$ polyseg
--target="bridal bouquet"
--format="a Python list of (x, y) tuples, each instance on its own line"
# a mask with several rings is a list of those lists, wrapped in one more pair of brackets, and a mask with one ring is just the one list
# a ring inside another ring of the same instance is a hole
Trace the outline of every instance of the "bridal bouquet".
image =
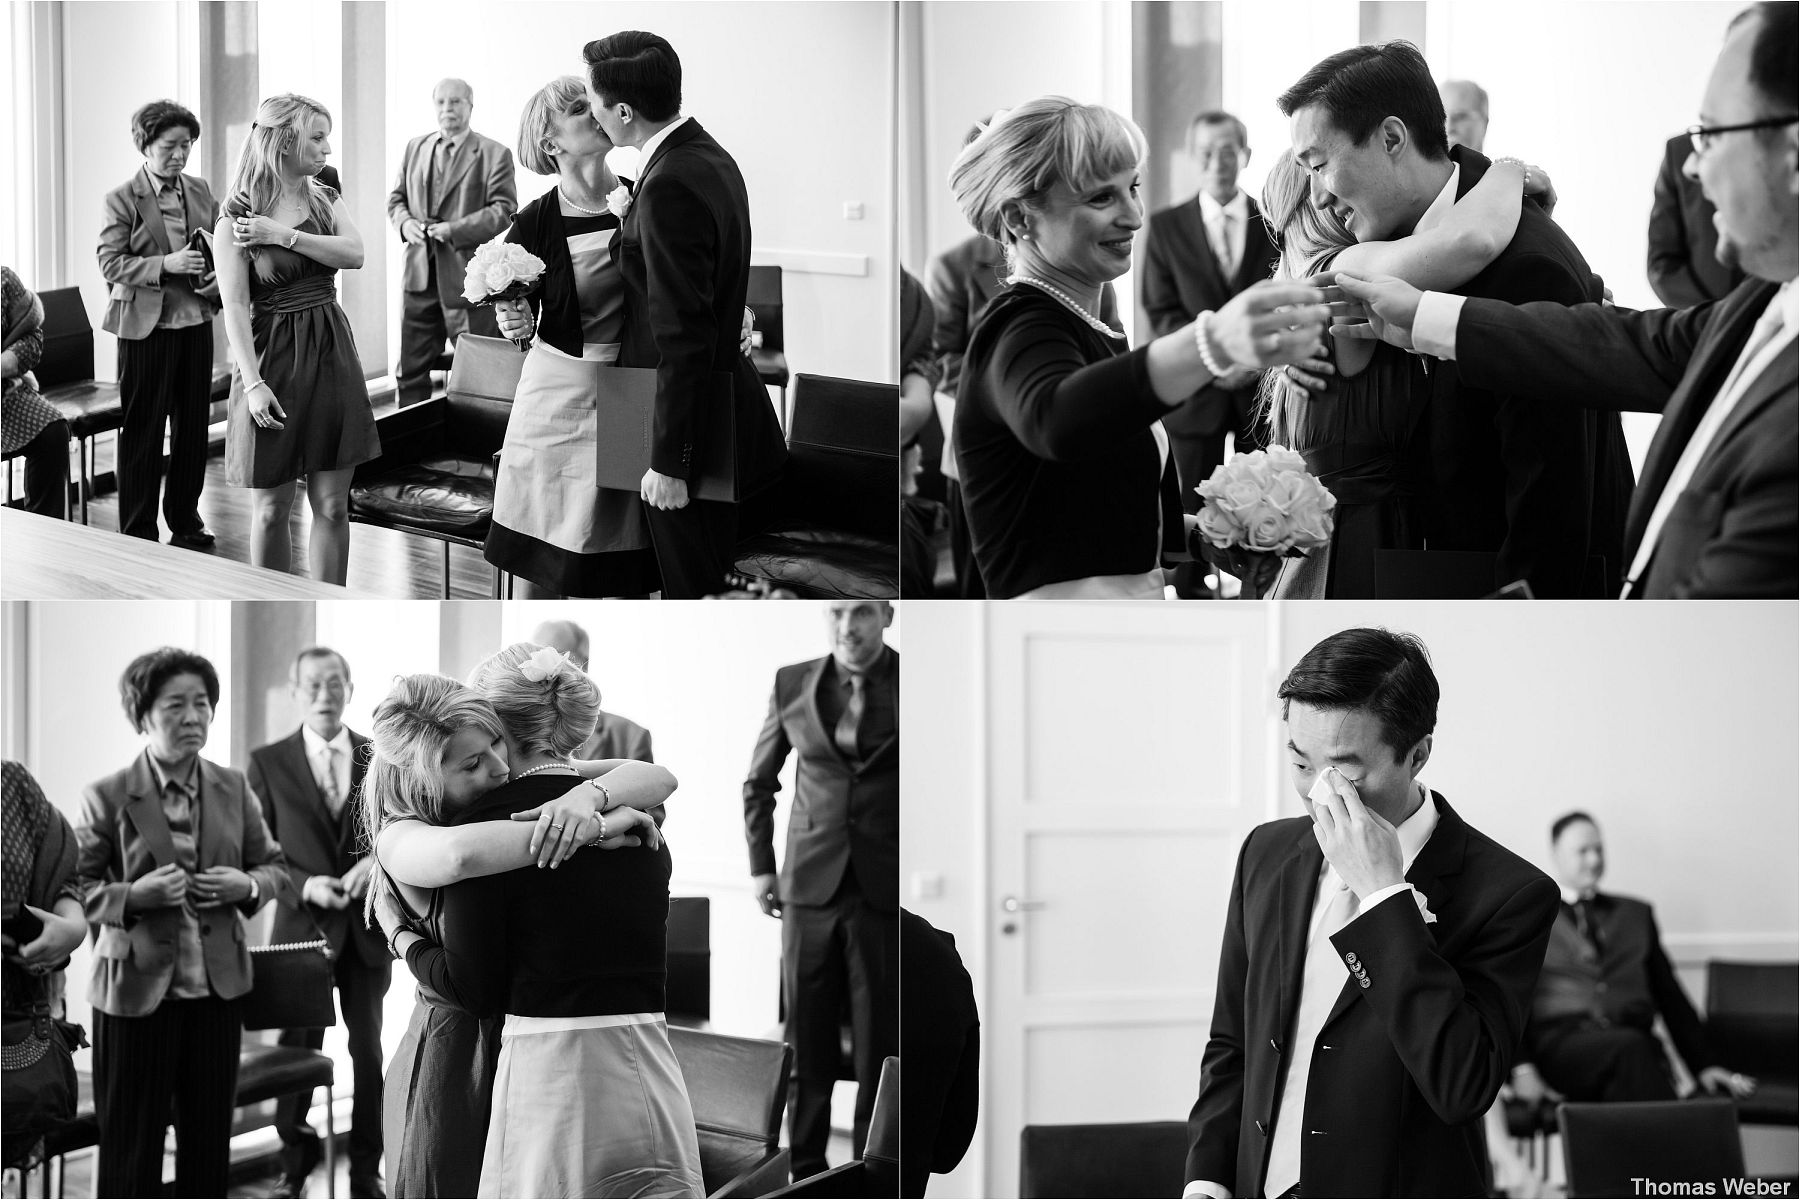
[[(524, 297), (542, 276), (546, 264), (522, 246), (500, 235), (478, 247), (465, 268), (464, 298), (472, 305), (490, 304), (497, 300), (512, 300)], [(529, 340), (513, 339), (523, 353), (529, 349)]]
[(1282, 557), (1304, 557), (1307, 551), (1326, 546), (1332, 534), (1335, 498), (1306, 468), (1301, 454), (1278, 445), (1232, 458), (1195, 489), (1205, 502), (1198, 516), (1198, 547), (1208, 560), (1240, 579), (1247, 598), (1264, 595), (1277, 575)]

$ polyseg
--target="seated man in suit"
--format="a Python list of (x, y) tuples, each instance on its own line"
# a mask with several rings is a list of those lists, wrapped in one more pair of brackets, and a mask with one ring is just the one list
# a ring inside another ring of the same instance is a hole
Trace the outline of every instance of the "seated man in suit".
[(1302, 656), (1280, 687), (1293, 787), (1310, 814), (1260, 825), (1244, 843), (1228, 904), (1211, 1029), (1197, 1100), (1190, 1115), (1185, 1197), (1486, 1196), (1488, 1166), (1482, 1124), (1513, 1059), (1554, 916), (1555, 887), (1542, 873), (1474, 828), (1417, 778), (1430, 758), (1440, 688), (1422, 643), (1411, 635), (1361, 627), (1331, 635)]
[[(1200, 193), (1151, 215), (1145, 235), (1142, 301), (1150, 319), (1152, 337), (1159, 337), (1189, 325), (1201, 311), (1216, 311), (1245, 288), (1271, 277), (1278, 255), (1256, 202), (1238, 187), (1239, 171), (1251, 161), (1245, 125), (1229, 112), (1209, 111), (1195, 117), (1188, 131), (1187, 152), (1201, 175)], [(1255, 414), (1258, 371), (1246, 369), (1206, 385), (1163, 419), (1180, 480), (1183, 511), (1197, 514), (1202, 502), (1194, 489), (1225, 461), (1225, 436), (1230, 430), (1241, 453), (1263, 445)], [(1194, 599), (1204, 595), (1205, 563), (1193, 562), (1176, 569), (1177, 593)]]
[(461, 79), (445, 78), (432, 90), (439, 131), (409, 140), (388, 203), (389, 220), (406, 244), (402, 267), (403, 299), (401, 350), (395, 378), (401, 406), (429, 398), (431, 369), (443, 353), (446, 339), (453, 343), (462, 332), (499, 336), (491, 308), (471, 308), (462, 297), (466, 263), (477, 247), (505, 231), (518, 206), (514, 165), (509, 148), (470, 129), (473, 89)]
[(1716, 206), (1719, 261), (1740, 266), (1750, 276), (1724, 299), (1685, 309), (1636, 312), (1597, 305), (1517, 304), (1420, 291), (1396, 279), (1362, 280), (1339, 271), (1336, 281), (1368, 310), (1369, 323), (1335, 325), (1334, 333), (1374, 337), (1455, 361), (1462, 378), (1485, 386), (1534, 392), (1540, 405), (1663, 413), (1630, 505), (1623, 547), (1626, 598), (1793, 598), (1800, 593), (1800, 410), (1796, 382), (1800, 311), (1794, 281), (1800, 270), (1797, 156), (1796, 3), (1757, 3), (1734, 17), (1701, 103), (1706, 125), (1694, 132), (1686, 168)]
[[(352, 690), (349, 666), (341, 654), (320, 645), (301, 649), (290, 669), (291, 694), (302, 715), (302, 726), (284, 738), (252, 750), (247, 776), (270, 828), (287, 849), (287, 865), (302, 900), (300, 907), (279, 906), (270, 935), (272, 944), (309, 941), (324, 933), (334, 956), (334, 976), (353, 1066), (354, 1095), (350, 1139), (350, 1190), (352, 1197), (382, 1197), (383, 1002), (390, 983), (392, 962), (379, 929), (366, 928), (360, 911), (374, 859), (366, 853), (354, 798), (366, 768), (368, 739), (344, 726), (342, 716)], [(311, 1091), (285, 1096), (277, 1102), (275, 1125), (282, 1144), (282, 1173), (272, 1196), (304, 1197), (308, 1177), (323, 1155), (319, 1138), (307, 1121)], [(279, 1044), (320, 1050), (324, 1029), (285, 1029)]]
[(1562, 896), (1512, 1082), (1515, 1096), (1531, 1104), (1543, 1100), (1608, 1101), (1673, 1100), (1675, 1096), (1662, 1046), (1651, 1029), (1660, 1014), (1679, 1053), (1703, 1089), (1744, 1097), (1754, 1091), (1755, 1081), (1717, 1065), (1700, 1020), (1677, 979), (1661, 943), (1651, 906), (1641, 900), (1597, 892), (1606, 861), (1598, 824), (1585, 812), (1575, 811), (1552, 824), (1552, 856)]
[[(630, 759), (649, 763), (653, 762), (651, 733), (646, 728), (620, 715), (601, 711), (593, 735), (575, 754), (574, 758), (591, 760)], [(533, 634), (532, 641), (567, 654), (584, 673), (589, 669), (590, 640), (584, 628), (571, 620), (544, 621)]]

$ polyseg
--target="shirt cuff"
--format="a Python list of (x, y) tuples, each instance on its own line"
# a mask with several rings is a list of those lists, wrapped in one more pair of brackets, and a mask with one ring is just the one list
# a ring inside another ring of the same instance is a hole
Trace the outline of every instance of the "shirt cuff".
[(1413, 325), (1413, 341), (1417, 351), (1445, 360), (1455, 361), (1455, 334), (1465, 297), (1441, 292), (1427, 291), (1420, 297)]
[(1221, 1185), (1209, 1180), (1196, 1180), (1187, 1184), (1183, 1194), (1183, 1200), (1193, 1197), (1209, 1197), (1213, 1200), (1234, 1200), (1233, 1193)]
[(257, 903), (260, 895), (260, 887), (258, 881), (254, 876), (249, 876), (250, 892), (247, 901), (253, 905)]
[(1412, 884), (1404, 882), (1388, 886), (1373, 893), (1361, 904), (1360, 911), (1365, 913), (1377, 905), (1393, 896), (1414, 890)]

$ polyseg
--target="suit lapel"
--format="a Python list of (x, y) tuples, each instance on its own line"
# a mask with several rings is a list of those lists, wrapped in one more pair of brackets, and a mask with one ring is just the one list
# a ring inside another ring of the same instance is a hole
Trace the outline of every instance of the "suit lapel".
[(319, 787), (308, 756), (303, 731), (298, 729), (281, 745), (281, 756), (283, 765), (291, 777), (294, 794), (305, 797), (305, 814), (325, 844), (336, 846), (338, 839), (324, 795)]
[(444, 179), (437, 182), (434, 199), (439, 206), (451, 196), (463, 179), (473, 168), (478, 157), (482, 156), (483, 146), (477, 134), (470, 133), (460, 151), (452, 162)]
[(141, 218), (152, 240), (165, 254), (173, 252), (174, 248), (170, 245), (166, 225), (154, 190), (150, 184), (147, 173), (141, 171), (134, 181), (137, 206)]
[[(1714, 454), (1780, 395), (1795, 389), (1797, 381), (1797, 362), (1795, 348), (1791, 345), (1776, 358), (1750, 386), (1722, 427), (1708, 450), (1708, 457)], [(1700, 467), (1704, 467), (1707, 460), (1703, 459)]]
[(1205, 287), (1211, 295), (1228, 296), (1228, 285), (1209, 238), (1200, 201), (1197, 195), (1181, 207), (1181, 226), (1192, 244), (1192, 258), (1205, 278)]
[(197, 844), (198, 869), (204, 870), (215, 865), (240, 865), (234, 848), (242, 844), (241, 810), (237, 806), (223, 802), (229, 786), (223, 774), (211, 762), (201, 759), (199, 763), (200, 794), (199, 837)]
[(1290, 855), (1283, 866), (1278, 886), (1277, 961), (1280, 965), (1280, 1002), (1278, 1030), (1289, 1031), (1297, 1012), (1307, 956), (1307, 937), (1324, 855), (1308, 827), (1300, 827)]
[(647, 159), (640, 163), (637, 184), (640, 188), (653, 169), (661, 162), (670, 150), (691, 140), (703, 132), (697, 121), (691, 118), (670, 132)]
[(1274, 248), (1264, 221), (1254, 199), (1247, 198), (1247, 218), (1243, 251), (1233, 283), (1232, 295), (1266, 278), (1266, 266)]
[(145, 756), (139, 756), (127, 781), (129, 799), (123, 811), (159, 866), (166, 866), (176, 861), (176, 853), (167, 819), (162, 807), (156, 778)]
[(826, 669), (832, 660), (827, 656), (817, 662), (805, 681), (805, 692), (808, 715), (818, 734), (836, 757), (847, 766), (850, 765), (836, 745), (835, 731), (824, 726), (820, 709), (819, 698)]

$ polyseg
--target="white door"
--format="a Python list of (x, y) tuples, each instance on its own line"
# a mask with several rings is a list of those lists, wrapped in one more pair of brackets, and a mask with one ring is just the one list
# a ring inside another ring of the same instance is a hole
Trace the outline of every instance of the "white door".
[(1266, 817), (1273, 786), (1270, 609), (1263, 604), (1017, 604), (987, 604), (988, 641), (990, 993), (982, 1034), (989, 1042), (987, 1196), (1018, 1195), (1020, 1131), (1025, 1125), (1184, 1119), (1194, 1099), (1213, 1003), (1218, 951), (1237, 851), (1249, 830)]

